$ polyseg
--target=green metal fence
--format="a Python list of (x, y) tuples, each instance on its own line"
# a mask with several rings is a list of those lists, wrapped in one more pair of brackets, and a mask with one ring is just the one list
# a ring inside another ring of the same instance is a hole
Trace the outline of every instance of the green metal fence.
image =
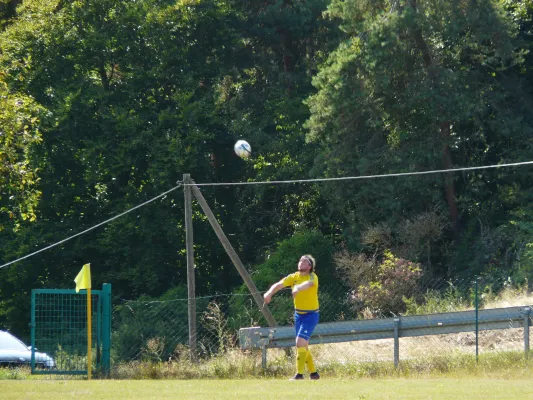
[[(55, 289), (34, 289), (32, 293), (31, 316), (31, 324), (32, 374), (51, 374), (82, 375), (88, 373), (87, 347), (88, 334), (87, 323), (87, 290), (81, 290), (77, 294), (75, 290)], [(91, 367), (93, 371), (106, 375), (110, 371), (111, 284), (104, 284), (101, 290), (91, 290), (92, 316), (92, 346)]]

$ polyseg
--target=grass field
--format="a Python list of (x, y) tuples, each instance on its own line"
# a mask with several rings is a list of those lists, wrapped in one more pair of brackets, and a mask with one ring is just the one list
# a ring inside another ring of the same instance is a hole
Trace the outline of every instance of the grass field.
[(462, 399), (475, 400), (498, 399), (512, 400), (533, 398), (533, 379), (502, 380), (486, 378), (428, 379), (323, 379), (319, 381), (307, 381), (290, 382), (284, 379), (220, 380), (191, 380), (123, 381), (105, 380), (101, 381), (55, 380), (0, 381), (0, 396), (1, 400), (51, 399), (55, 400), (89, 398), (103, 400), (148, 399), (282, 399), (286, 398), (305, 399), (367, 399), (371, 400), (392, 399), (419, 399), (423, 400), (440, 399)]

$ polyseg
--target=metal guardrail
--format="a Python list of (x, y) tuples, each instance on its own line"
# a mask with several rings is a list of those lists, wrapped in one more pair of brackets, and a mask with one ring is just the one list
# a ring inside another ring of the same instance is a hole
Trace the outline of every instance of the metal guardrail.
[[(529, 328), (532, 324), (532, 310), (530, 306), (478, 310), (477, 319), (475, 310), (470, 311), (411, 316), (403, 316), (394, 318), (323, 323), (318, 324), (311, 339), (309, 344), (320, 344), (382, 339), (394, 339), (394, 361), (396, 367), (399, 363), (399, 338), (467, 332), (476, 331), (476, 324), (479, 331), (515, 328), (524, 328), (524, 349), (527, 355), (529, 348)], [(266, 328), (258, 327), (240, 328), (239, 333), (239, 341), (241, 349), (261, 348), (263, 353), (263, 368), (266, 368), (266, 354), (268, 348), (276, 348), (289, 347), (295, 345), (295, 334), (294, 327), (286, 327)]]

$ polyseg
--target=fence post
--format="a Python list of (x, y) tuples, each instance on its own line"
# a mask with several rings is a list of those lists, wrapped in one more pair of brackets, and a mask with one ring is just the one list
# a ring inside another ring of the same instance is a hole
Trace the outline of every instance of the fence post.
[(399, 364), (399, 336), (400, 320), (399, 318), (395, 318), (393, 322), (394, 322), (394, 362), (395, 368), (398, 368)]
[(30, 324), (31, 332), (31, 373), (33, 374), (35, 371), (35, 336), (36, 314), (36, 309), (35, 311), (36, 303), (36, 295), (35, 290), (32, 290), (31, 295), (31, 320)]
[(531, 312), (531, 308), (529, 307), (525, 307), (524, 310), (524, 344), (525, 356), (526, 360), (528, 359), (530, 346), (529, 337), (529, 329), (530, 325), (529, 321)]
[(102, 286), (101, 298), (102, 312), (102, 356), (101, 361), (102, 371), (105, 376), (109, 375), (111, 367), (110, 363), (111, 337), (111, 284), (105, 282)]

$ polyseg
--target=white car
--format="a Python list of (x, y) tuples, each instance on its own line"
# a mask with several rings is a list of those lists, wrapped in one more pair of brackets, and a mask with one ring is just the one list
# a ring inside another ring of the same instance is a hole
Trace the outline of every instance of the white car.
[[(31, 346), (27, 346), (17, 338), (6, 331), (0, 331), (0, 366), (31, 365)], [(41, 367), (53, 369), (56, 365), (54, 359), (45, 353), (35, 352), (35, 365)]]

